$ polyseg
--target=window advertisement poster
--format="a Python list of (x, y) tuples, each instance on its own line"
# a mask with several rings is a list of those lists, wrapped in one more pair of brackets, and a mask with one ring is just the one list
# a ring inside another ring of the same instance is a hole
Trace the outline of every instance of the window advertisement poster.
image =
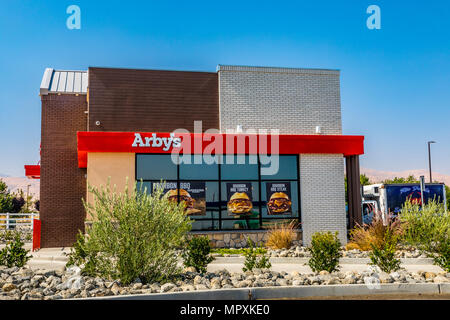
[(292, 210), (291, 193), (290, 182), (266, 182), (267, 209), (269, 215), (274, 215), (291, 214)]
[(152, 190), (152, 192), (157, 188), (162, 187), (163, 191), (163, 195), (167, 194), (168, 193), (170, 201), (171, 200), (177, 200), (177, 197), (173, 198), (174, 194), (176, 197), (177, 191), (177, 182), (175, 181), (167, 181), (165, 182), (153, 182), (151, 186)]
[(178, 189), (176, 181), (167, 181), (166, 183), (154, 182), (152, 187), (153, 189), (161, 185), (163, 186), (163, 194), (167, 196), (169, 201), (173, 201), (177, 202), (179, 196), (180, 202), (185, 203), (185, 213), (188, 215), (206, 215), (205, 182), (180, 182), (180, 188)]
[(250, 215), (253, 207), (252, 200), (252, 184), (249, 182), (238, 182), (234, 183), (226, 183), (227, 193), (227, 204), (228, 214), (232, 216), (241, 215)]
[(182, 201), (186, 204), (185, 211), (187, 215), (194, 215), (198, 216), (198, 215), (202, 216), (206, 215), (206, 193), (205, 182), (200, 182), (194, 181), (196, 182), (180, 182), (180, 201)]

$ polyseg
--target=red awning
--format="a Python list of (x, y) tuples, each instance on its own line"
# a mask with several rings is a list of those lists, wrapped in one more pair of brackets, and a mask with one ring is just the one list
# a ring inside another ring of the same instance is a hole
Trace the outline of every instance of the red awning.
[(231, 134), (219, 133), (215, 134), (185, 133), (129, 132), (77, 132), (78, 148), (78, 162), (80, 168), (87, 168), (87, 152), (117, 152), (140, 153), (171, 153), (175, 151), (188, 154), (200, 154), (204, 153), (215, 154), (339, 154), (347, 156), (364, 154), (364, 136), (330, 135), (273, 135), (251, 134)]
[(25, 176), (31, 179), (40, 179), (40, 165), (26, 165), (24, 166), (25, 170)]

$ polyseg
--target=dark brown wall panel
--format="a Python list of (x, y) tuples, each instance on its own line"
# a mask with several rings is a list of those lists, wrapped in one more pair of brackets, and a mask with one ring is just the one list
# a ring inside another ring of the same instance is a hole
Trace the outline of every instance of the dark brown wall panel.
[(359, 155), (346, 157), (346, 167), (347, 185), (348, 205), (349, 225), (349, 229), (353, 229), (357, 224), (362, 225), (361, 191), (360, 176)]
[(75, 242), (77, 230), (84, 230), (85, 211), (81, 200), (86, 197), (86, 181), (85, 177), (86, 169), (78, 169), (76, 131), (86, 131), (87, 123), (87, 117), (84, 113), (87, 109), (86, 95), (58, 95), (50, 94), (41, 96), (42, 106), (41, 151), (40, 212), (40, 217), (42, 222), (41, 239), (41, 247), (51, 247), (70, 246)]
[[(89, 68), (89, 131), (147, 131), (170, 132), (178, 128), (184, 128), (192, 132), (195, 120), (203, 120), (203, 130), (211, 128), (219, 128), (218, 73), (150, 70), (96, 68)], [(96, 120), (101, 122), (100, 126), (95, 125)]]

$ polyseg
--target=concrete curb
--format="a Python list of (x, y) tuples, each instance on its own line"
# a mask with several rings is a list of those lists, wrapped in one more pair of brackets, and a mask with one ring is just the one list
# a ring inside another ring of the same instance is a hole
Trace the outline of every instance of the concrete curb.
[(338, 285), (316, 286), (288, 287), (256, 288), (252, 289), (252, 292), (254, 299), (268, 299), (291, 298), (318, 297), (333, 297), (363, 295), (391, 294), (410, 293), (433, 294), (440, 294), (439, 284), (426, 284), (381, 284), (379, 289), (375, 288), (369, 289), (365, 284), (349, 285)]
[(450, 294), (450, 283), (444, 283), (440, 284), (440, 293), (443, 294)]
[(249, 297), (250, 289), (233, 288), (235, 289), (218, 289), (202, 290), (187, 292), (160, 293), (148, 294), (125, 295), (119, 296), (114, 296), (96, 297), (80, 299), (70, 299), (73, 300), (250, 300)]
[(443, 294), (450, 293), (450, 284), (421, 283), (419, 284), (405, 284), (381, 284), (379, 288), (369, 289), (365, 284), (345, 285), (296, 286), (282, 287), (266, 287), (252, 288), (220, 289), (203, 290), (187, 292), (162, 293), (133, 295), (113, 296), (86, 298), (80, 300), (244, 300), (267, 299), (297, 298), (314, 297), (336, 297), (362, 295), (394, 294), (407, 293), (434, 294)]

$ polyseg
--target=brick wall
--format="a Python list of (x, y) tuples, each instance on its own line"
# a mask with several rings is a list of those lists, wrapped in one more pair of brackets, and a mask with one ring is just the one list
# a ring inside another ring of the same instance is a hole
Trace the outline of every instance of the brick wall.
[(315, 126), (322, 126), (322, 134), (342, 134), (339, 79), (339, 71), (331, 70), (298, 69), (254, 67), (219, 66), (218, 70), (219, 76), (219, 105), (221, 130), (235, 129), (238, 124), (242, 125), (244, 130), (251, 128), (279, 129), (281, 134), (315, 134)]
[(87, 108), (86, 95), (60, 95), (50, 94), (41, 96), (42, 104), (41, 150), (40, 211), (40, 217), (42, 221), (41, 242), (41, 247), (48, 247), (71, 246), (75, 240), (76, 234), (78, 229), (84, 230), (84, 221), (85, 213), (81, 199), (86, 196), (86, 188), (85, 169), (78, 169), (76, 131), (86, 131), (87, 117), (84, 112)]
[[(171, 132), (176, 129), (183, 128), (193, 132), (195, 120), (203, 120), (203, 131), (212, 128), (218, 129), (219, 124), (218, 101), (218, 78), (216, 73), (206, 72), (194, 72), (155, 70), (143, 70), (111, 68), (89, 68), (89, 131), (131, 131), (154, 132)], [(96, 126), (96, 121), (100, 121), (100, 125)]]
[(317, 231), (338, 231), (341, 242), (346, 243), (345, 191), (344, 176), (344, 159), (342, 155), (332, 154), (301, 154), (299, 163), (300, 173), (301, 210), (302, 218), (303, 243), (309, 245), (312, 234)]
[[(315, 134), (315, 126), (321, 126), (322, 134), (342, 134), (341, 117), (339, 71), (335, 70), (224, 66), (219, 66), (219, 105), (221, 130), (235, 129), (238, 124), (243, 126), (243, 130), (252, 129), (279, 129), (281, 134)], [(345, 242), (346, 236), (344, 169), (344, 160), (342, 155), (330, 155), (311, 154), (300, 156), (300, 182), (303, 243), (308, 244), (313, 232), (323, 230), (338, 231), (341, 241)]]

